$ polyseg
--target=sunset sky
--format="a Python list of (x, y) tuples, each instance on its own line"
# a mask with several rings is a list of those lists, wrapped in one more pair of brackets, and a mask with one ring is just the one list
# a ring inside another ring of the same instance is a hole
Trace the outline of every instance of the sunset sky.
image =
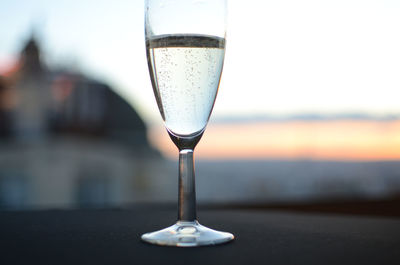
[[(380, 160), (400, 160), (400, 121), (370, 121), (338, 120), (336, 121), (306, 121), (264, 122), (221, 124), (214, 124), (207, 129), (196, 150), (196, 157), (203, 159), (307, 159), (330, 160), (363, 160), (367, 161)], [(168, 157), (172, 159), (176, 158), (177, 150), (167, 135), (161, 130), (151, 130), (150, 138), (154, 144), (158, 148)]]
[[(228, 117), (282, 116), (300, 113), (316, 113), (324, 115), (347, 113), (362, 113), (379, 117), (391, 114), (400, 114), (400, 0), (349, 0), (327, 1), (307, 0), (303, 1), (289, 0), (264, 1), (260, 0), (228, 0), (229, 11), (226, 60), (220, 90), (210, 125), (198, 149), (199, 156), (210, 157), (235, 155), (246, 157), (322, 157), (326, 159), (340, 157), (370, 159), (399, 158), (399, 122), (388, 122), (365, 121), (309, 122), (302, 121), (281, 123), (221, 124), (215, 121)], [(147, 70), (144, 45), (143, 14), (143, 0), (124, 1), (88, 0), (84, 1), (16, 0), (0, 1), (0, 15), (2, 22), (0, 29), (0, 73), (14, 62), (21, 47), (34, 27), (45, 52), (44, 59), (50, 65), (69, 65), (77, 68), (93, 77), (106, 81), (114, 87), (129, 101), (152, 128), (151, 138), (166, 154), (169, 147), (161, 143), (165, 138), (153, 137), (161, 131), (161, 119), (156, 106)]]

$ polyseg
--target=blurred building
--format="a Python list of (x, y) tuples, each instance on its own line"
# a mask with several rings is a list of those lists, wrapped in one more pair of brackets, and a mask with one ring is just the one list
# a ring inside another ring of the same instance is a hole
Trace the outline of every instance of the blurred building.
[[(40, 47), (33, 36), (22, 49), (18, 63), (0, 79), (0, 208), (15, 209), (30, 207), (58, 207), (103, 206), (120, 204), (143, 200), (155, 192), (151, 177), (165, 171), (165, 162), (158, 152), (149, 145), (145, 124), (133, 108), (106, 84), (89, 78), (80, 73), (50, 69), (42, 63)], [(162, 199), (162, 192), (168, 189), (160, 189), (158, 193)]]

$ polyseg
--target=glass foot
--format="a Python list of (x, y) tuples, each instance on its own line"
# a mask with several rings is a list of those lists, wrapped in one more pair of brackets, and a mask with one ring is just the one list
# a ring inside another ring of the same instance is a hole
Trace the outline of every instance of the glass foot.
[(153, 244), (167, 246), (190, 247), (221, 244), (222, 243), (228, 242), (234, 239), (234, 237), (231, 233), (216, 231), (201, 225), (196, 221), (193, 222), (179, 221), (177, 223), (167, 228), (157, 231), (149, 233), (143, 234), (141, 238), (144, 241)]

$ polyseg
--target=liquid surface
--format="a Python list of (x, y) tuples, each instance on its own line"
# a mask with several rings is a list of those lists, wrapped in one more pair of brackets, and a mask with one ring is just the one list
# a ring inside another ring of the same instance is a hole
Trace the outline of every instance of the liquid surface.
[(225, 45), (225, 40), (222, 38), (200, 35), (161, 35), (147, 40), (146, 44), (148, 61), (153, 88), (159, 109), (167, 128), (173, 133), (179, 136), (187, 136), (196, 134), (203, 130), (207, 124), (209, 118), (214, 104), (217, 93), (224, 61)]

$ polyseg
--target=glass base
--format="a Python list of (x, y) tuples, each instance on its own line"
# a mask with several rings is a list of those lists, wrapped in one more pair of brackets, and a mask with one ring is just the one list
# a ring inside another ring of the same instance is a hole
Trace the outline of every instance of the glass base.
[(166, 246), (191, 247), (210, 245), (214, 245), (223, 243), (228, 242), (234, 239), (234, 237), (231, 233), (216, 231), (201, 225), (196, 221), (192, 222), (182, 221), (178, 221), (177, 223), (167, 228), (157, 231), (149, 233), (143, 234), (141, 238), (144, 241), (148, 243)]

